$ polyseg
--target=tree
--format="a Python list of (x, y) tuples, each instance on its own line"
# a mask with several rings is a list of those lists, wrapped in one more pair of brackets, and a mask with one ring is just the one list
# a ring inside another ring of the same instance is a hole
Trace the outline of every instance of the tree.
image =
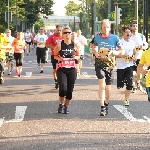
[[(13, 19), (17, 17), (22, 21), (23, 21), (30, 25), (31, 26), (37, 21), (40, 15), (41, 14), (45, 14), (47, 16), (53, 14), (52, 7), (54, 3), (53, 0), (9, 0), (10, 4), (10, 11), (12, 11), (13, 17)], [(7, 23), (5, 21), (5, 11), (7, 11), (8, 7), (7, 9), (8, 0), (2, 0), (4, 1), (0, 1), (0, 25), (3, 26), (1, 32), (5, 30), (7, 27)], [(15, 28), (13, 23), (10, 23), (10, 28), (13, 29)]]
[(35, 33), (39, 33), (38, 32), (40, 28), (40, 27), (44, 27), (44, 21), (43, 23), (42, 19), (40, 19), (36, 21), (34, 25), (34, 27)]
[(71, 16), (78, 15), (80, 10), (81, 10), (81, 5), (79, 5), (73, 2), (74, 1), (69, 1), (67, 5), (64, 7), (66, 10), (66, 15)]

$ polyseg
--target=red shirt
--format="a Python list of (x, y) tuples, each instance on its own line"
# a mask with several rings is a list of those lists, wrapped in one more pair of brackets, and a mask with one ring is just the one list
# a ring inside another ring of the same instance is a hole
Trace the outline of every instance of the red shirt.
[[(63, 36), (59, 36), (54, 33), (54, 34), (49, 37), (46, 41), (46, 44), (51, 44), (49, 45), (55, 46), (60, 42), (61, 42), (63, 38), (61, 37)], [(51, 49), (51, 55), (54, 55), (54, 49)]]

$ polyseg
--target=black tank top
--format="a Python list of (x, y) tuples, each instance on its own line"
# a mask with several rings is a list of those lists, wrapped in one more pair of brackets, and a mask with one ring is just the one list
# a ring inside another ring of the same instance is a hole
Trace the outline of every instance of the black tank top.
[(72, 58), (73, 55), (75, 55), (74, 42), (72, 41), (68, 46), (65, 42), (64, 44), (64, 40), (62, 40), (61, 43), (61, 50), (59, 51), (59, 55), (64, 58)]

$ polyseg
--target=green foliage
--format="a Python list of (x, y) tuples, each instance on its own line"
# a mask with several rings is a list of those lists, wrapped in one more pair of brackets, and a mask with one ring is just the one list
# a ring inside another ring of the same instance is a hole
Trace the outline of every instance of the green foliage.
[[(90, 31), (93, 26), (93, 12), (94, 12), (93, 8), (94, 0), (84, 0), (80, 0), (82, 1), (81, 5), (76, 4), (72, 1), (69, 1), (67, 5), (66, 7), (65, 5), (66, 11), (66, 15), (72, 15), (72, 16), (76, 14), (77, 16), (81, 16), (79, 14), (79, 12), (81, 12), (83, 16), (82, 17), (82, 23), (83, 31), (85, 28), (86, 20), (87, 19), (89, 26), (88, 30)], [(125, 0), (118, 0), (119, 4), (118, 7), (122, 9), (121, 14), (122, 14), (121, 21), (122, 19), (120, 26), (119, 24), (119, 29), (121, 29), (123, 25), (124, 26), (130, 25), (133, 20), (135, 20), (135, 1)], [(98, 20), (100, 20), (108, 18), (108, 0), (96, 0), (96, 15), (98, 18)], [(139, 16), (139, 31), (142, 32), (143, 26), (143, 0), (139, 0), (139, 5), (138, 3), (139, 12), (138, 10)], [(111, 5), (111, 11), (115, 11), (115, 6), (116, 0), (111, 0), (112, 4)], [(149, 22), (150, 20), (150, 8), (149, 11)], [(86, 9), (86, 1), (87, 1), (87, 12)], [(148, 1), (149, 3), (149, 7), (150, 5), (150, 1)], [(86, 18), (86, 14), (88, 17)], [(150, 29), (149, 27), (149, 31), (150, 33)]]
[(71, 16), (78, 15), (78, 14), (81, 9), (81, 5), (76, 4), (74, 1), (69, 1), (67, 5), (65, 7), (66, 11), (66, 15)]
[[(26, 23), (28, 26), (29, 27), (33, 25), (39, 18), (39, 15), (42, 14), (49, 15), (53, 14), (52, 7), (54, 3), (53, 0), (9, 0), (10, 4), (10, 11), (12, 11), (13, 17), (13, 19), (17, 17), (22, 21), (26, 22)], [(0, 25), (3, 26), (0, 30), (5, 30), (6, 27), (7, 29), (7, 23), (5, 21), (5, 11), (7, 11), (8, 7), (7, 8), (8, 2), (8, 0), (4, 0), (0, 1)], [(12, 21), (12, 23), (10, 23), (10, 27), (11, 29), (15, 28)]]
[(38, 32), (40, 28), (40, 27), (44, 27), (44, 23), (41, 18), (40, 20), (39, 18), (39, 20), (35, 22), (34, 27), (35, 33), (39, 33)]

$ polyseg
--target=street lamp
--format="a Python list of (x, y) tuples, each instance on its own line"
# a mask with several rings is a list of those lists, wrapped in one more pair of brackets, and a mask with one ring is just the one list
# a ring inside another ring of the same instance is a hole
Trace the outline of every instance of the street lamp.
[(18, 14), (17, 9), (17, 2), (19, 1), (16, 0), (16, 32), (17, 30), (17, 12)]
[(146, 38), (147, 43), (148, 41), (148, 7), (149, 9), (148, 5), (148, 1), (150, 0), (143, 0), (143, 17), (144, 15), (143, 22), (143, 33), (145, 36)]
[(135, 1), (135, 20), (137, 23), (138, 26), (138, 0), (129, 0), (131, 1)]
[(8, 30), (9, 28), (9, 18), (10, 20), (9, 11), (9, 0), (8, 1)]

